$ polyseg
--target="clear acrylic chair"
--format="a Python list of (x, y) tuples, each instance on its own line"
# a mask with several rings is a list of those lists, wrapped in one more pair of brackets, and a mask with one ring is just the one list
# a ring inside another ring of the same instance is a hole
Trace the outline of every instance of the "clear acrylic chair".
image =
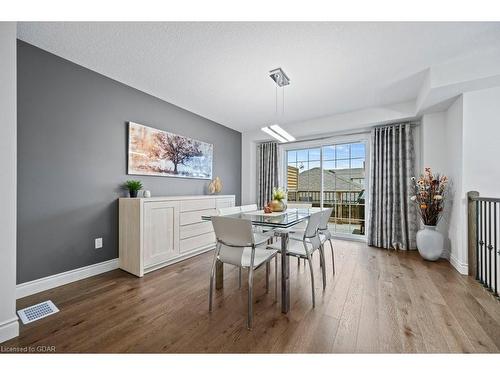
[[(276, 258), (278, 251), (273, 249), (267, 249), (265, 246), (269, 237), (253, 232), (251, 220), (231, 218), (222, 216), (212, 216), (212, 222), (217, 240), (210, 277), (209, 302), (209, 311), (212, 311), (213, 299), (213, 288), (214, 284), (216, 261), (229, 264), (248, 269), (248, 311), (247, 328), (251, 329), (253, 324), (253, 287), (254, 271), (264, 264), (266, 264), (266, 292), (269, 288), (269, 263), (271, 259)], [(275, 268), (275, 299), (277, 296), (277, 262)]]

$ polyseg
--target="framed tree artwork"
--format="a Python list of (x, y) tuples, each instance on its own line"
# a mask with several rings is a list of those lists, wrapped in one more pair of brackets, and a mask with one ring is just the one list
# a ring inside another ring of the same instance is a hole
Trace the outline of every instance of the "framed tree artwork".
[(129, 122), (128, 155), (128, 174), (133, 175), (147, 175), (190, 178), (207, 179), (212, 179), (213, 149), (213, 145), (187, 137), (142, 125), (133, 122)]

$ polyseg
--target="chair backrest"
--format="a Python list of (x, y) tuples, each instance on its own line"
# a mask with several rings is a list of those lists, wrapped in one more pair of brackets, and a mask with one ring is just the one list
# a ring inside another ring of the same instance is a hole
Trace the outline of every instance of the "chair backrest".
[(287, 208), (294, 209), (301, 209), (310, 208), (312, 207), (312, 203), (287, 203)]
[(323, 212), (319, 211), (315, 213), (314, 213), (309, 217), (308, 221), (304, 234), (305, 237), (310, 238), (317, 236), (317, 233), (321, 219), (322, 213)]
[(221, 216), (212, 216), (212, 222), (217, 240), (227, 245), (235, 247), (243, 247), (252, 246), (255, 242), (251, 220), (233, 218)]
[(333, 207), (321, 211), (322, 214), (320, 223), (319, 228), (320, 231), (328, 230), (328, 226), (329, 220), (333, 210)]
[(322, 214), (321, 210), (317, 212), (312, 214), (309, 218), (304, 233), (304, 246), (307, 252), (308, 250), (309, 252), (307, 244), (312, 245), (312, 251), (319, 248), (321, 245), (321, 241), (318, 234), (318, 231), (321, 219)]
[(240, 207), (238, 206), (234, 207), (230, 207), (220, 208), (218, 210), (218, 215), (229, 215), (237, 213), (241, 212), (240, 211)]
[(241, 212), (246, 212), (257, 211), (258, 209), (257, 204), (252, 204), (248, 205), (240, 206)]

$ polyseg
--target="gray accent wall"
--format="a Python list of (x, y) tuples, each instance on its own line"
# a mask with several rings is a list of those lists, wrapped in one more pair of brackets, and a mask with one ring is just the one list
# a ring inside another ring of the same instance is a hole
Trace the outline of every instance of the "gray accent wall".
[[(17, 284), (112, 259), (118, 257), (118, 212), (117, 197), (127, 195), (119, 186), (128, 179), (140, 179), (153, 196), (168, 195), (204, 195), (209, 181), (181, 178), (127, 175), (127, 123), (131, 121), (194, 138), (214, 145), (214, 176), (220, 176), (224, 184), (223, 194), (235, 194), (238, 205), (241, 191), (241, 133), (228, 128), (56, 56), (22, 41), (18, 40), (17, 51), (18, 169)], [(103, 237), (103, 248), (94, 250), (94, 238)]]

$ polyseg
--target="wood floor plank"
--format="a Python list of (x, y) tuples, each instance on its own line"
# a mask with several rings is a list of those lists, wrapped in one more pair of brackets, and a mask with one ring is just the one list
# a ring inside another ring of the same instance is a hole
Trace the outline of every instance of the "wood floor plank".
[(356, 343), (356, 352), (361, 353), (376, 353), (380, 351), (379, 336), (378, 328), (379, 322), (379, 311), (377, 294), (379, 289), (377, 287), (380, 274), (378, 270), (376, 254), (369, 252), (366, 263), (362, 263), (363, 268), (361, 273), (362, 277), (363, 293), (361, 305), (360, 318)]
[(422, 353), (426, 351), (421, 331), (418, 322), (418, 317), (416, 313), (416, 309), (413, 307), (414, 303), (409, 293), (405, 282), (404, 281), (405, 274), (397, 257), (391, 257), (391, 263), (393, 266), (393, 270), (398, 270), (392, 274), (392, 280), (393, 288), (396, 304), (395, 303), (403, 352), (408, 353)]
[(381, 250), (377, 257), (380, 272), (377, 297), (378, 299), (378, 325), (380, 352), (395, 352), (400, 353), (403, 349), (399, 327), (393, 282), (391, 273), (391, 269), (388, 265), (391, 256), (395, 256), (389, 251), (385, 250)]
[[(364, 243), (334, 240), (336, 273), (332, 276), (330, 247), (326, 251), (327, 288), (323, 292), (318, 255), (314, 259), (316, 307), (312, 308), (309, 269), (302, 264), (291, 261), (291, 311), (285, 315), (280, 312), (280, 302), (275, 299), (273, 288), (266, 294), (264, 268), (255, 273), (254, 300), (254, 329), (246, 330), (247, 289), (245, 272), (243, 287), (238, 289), (237, 268), (225, 266), (223, 289), (216, 291), (213, 312), (208, 313), (208, 282), (212, 253), (206, 253), (137, 278), (121, 270), (116, 270), (18, 300), (17, 307), (22, 308), (50, 298), (60, 308), (60, 312), (21, 328), (20, 336), (1, 345), (22, 347), (37, 345), (55, 346), (57, 352), (121, 353), (307, 353), (352, 352), (375, 353), (428, 352), (433, 353), (456, 352), (500, 352), (500, 303), (471, 278), (458, 274), (447, 261), (426, 262), (415, 252), (398, 252), (367, 247)], [(271, 286), (275, 276), (272, 271)]]
[(430, 307), (434, 302), (429, 297), (419, 279), (423, 274), (421, 259), (414, 260), (407, 257), (399, 262), (403, 265), (401, 268), (402, 272), (407, 276), (403, 278), (409, 295), (412, 301), (412, 308), (416, 321), (421, 333), (426, 352), (431, 353), (436, 353), (449, 352), (450, 350), (443, 336), (440, 331), (440, 328), (431, 311)]
[(363, 288), (361, 272), (361, 266), (357, 265), (354, 269), (352, 276), (348, 293), (339, 321), (339, 326), (335, 338), (332, 351), (340, 353), (351, 353), (355, 351), (359, 324), (361, 311)]

